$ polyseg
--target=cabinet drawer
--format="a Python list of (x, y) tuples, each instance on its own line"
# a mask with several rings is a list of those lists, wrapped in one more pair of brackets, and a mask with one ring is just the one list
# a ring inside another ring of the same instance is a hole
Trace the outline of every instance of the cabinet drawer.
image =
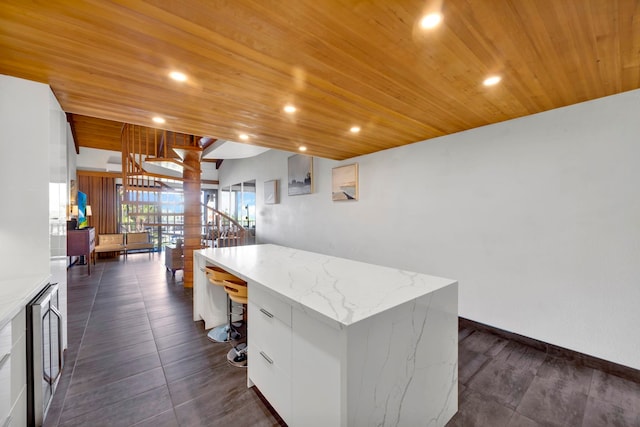
[(248, 290), (248, 295), (249, 301), (254, 303), (266, 316), (272, 316), (278, 319), (288, 326), (291, 327), (291, 307), (290, 305), (260, 286), (250, 282)]
[(19, 394), (26, 386), (27, 380), (26, 376), (27, 368), (26, 345), (26, 335), (22, 334), (12, 348), (11, 353), (11, 373), (10, 377), (11, 391), (11, 402), (15, 402)]
[(257, 345), (252, 342), (250, 345), (250, 357), (248, 365), (248, 374), (250, 379), (258, 388), (271, 405), (286, 422), (290, 422), (291, 418), (291, 381), (289, 376), (284, 373), (267, 352)]
[(0, 358), (5, 354), (9, 352), (12, 346), (12, 323), (10, 322), (3, 326), (0, 330)]
[(26, 334), (26, 309), (22, 308), (18, 315), (14, 316), (11, 322), (12, 333), (11, 341), (13, 347), (17, 343), (20, 338)]
[(12, 403), (11, 396), (11, 361), (12, 333), (11, 335), (12, 326), (11, 321), (0, 329), (0, 422), (3, 422), (9, 415)]
[(12, 402), (11, 397), (11, 392), (10, 383), (11, 373), (10, 358), (5, 358), (5, 363), (0, 369), (0, 422), (6, 418), (9, 414), (11, 407)]
[(290, 374), (291, 358), (291, 328), (276, 318), (264, 314), (259, 307), (250, 301), (248, 304), (248, 336), (249, 344), (253, 347), (254, 344), (258, 345), (288, 376)]
[(15, 403), (7, 420), (8, 422), (7, 427), (23, 427), (27, 425), (27, 392), (25, 386), (21, 391)]

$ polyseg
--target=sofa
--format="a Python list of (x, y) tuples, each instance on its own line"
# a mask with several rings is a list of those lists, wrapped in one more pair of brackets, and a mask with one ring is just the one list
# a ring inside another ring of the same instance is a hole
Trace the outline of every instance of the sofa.
[(130, 251), (147, 250), (150, 257), (155, 248), (153, 243), (150, 240), (150, 236), (148, 232), (132, 232), (130, 233), (126, 233), (98, 234), (98, 243), (95, 247), (95, 252), (98, 253), (117, 252), (119, 254), (124, 252), (125, 258)]
[(95, 247), (95, 252), (98, 253), (114, 252), (121, 253), (121, 252), (126, 254), (125, 238), (123, 233), (115, 233), (111, 234), (98, 234), (98, 243)]
[(154, 245), (150, 240), (150, 236), (148, 232), (131, 232), (126, 234), (126, 240), (125, 244), (126, 252), (127, 253), (131, 251), (144, 250), (148, 252), (151, 258), (151, 253), (155, 250)]

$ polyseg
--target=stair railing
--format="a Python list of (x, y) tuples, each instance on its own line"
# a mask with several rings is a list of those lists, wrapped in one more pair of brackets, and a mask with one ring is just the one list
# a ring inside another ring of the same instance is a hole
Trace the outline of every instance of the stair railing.
[(226, 214), (204, 204), (200, 204), (205, 208), (206, 213), (205, 218), (209, 218), (210, 214), (214, 220), (203, 224), (202, 248), (215, 247), (226, 247), (247, 245), (249, 242), (249, 231), (245, 228), (237, 221)]

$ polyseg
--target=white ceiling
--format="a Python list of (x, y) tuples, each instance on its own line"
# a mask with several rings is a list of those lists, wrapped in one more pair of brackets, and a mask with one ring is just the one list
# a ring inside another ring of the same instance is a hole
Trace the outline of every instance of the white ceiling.
[[(122, 172), (121, 152), (90, 148), (86, 147), (81, 147), (80, 152), (77, 158), (77, 168), (81, 170), (90, 170), (114, 172)], [(268, 148), (255, 146), (247, 144), (223, 140), (218, 140), (204, 151), (202, 159), (236, 159), (253, 157), (269, 150)], [(215, 164), (207, 162), (203, 162), (202, 166), (203, 172), (203, 179), (217, 180), (217, 170), (215, 170)]]
[(264, 152), (269, 150), (268, 148), (251, 145), (244, 143), (238, 143), (226, 140), (218, 140), (204, 151), (202, 158), (207, 159), (235, 159), (252, 157), (263, 153)]

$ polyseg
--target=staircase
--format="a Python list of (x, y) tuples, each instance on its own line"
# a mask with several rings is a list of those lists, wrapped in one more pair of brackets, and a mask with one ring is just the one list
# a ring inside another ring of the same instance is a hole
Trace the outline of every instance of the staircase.
[(122, 146), (123, 184), (126, 190), (131, 187), (167, 186), (174, 187), (184, 182), (183, 173), (185, 169), (197, 172), (191, 165), (186, 164), (184, 160), (186, 153), (191, 152), (202, 153), (203, 148), (199, 146), (200, 137), (129, 124), (124, 124), (121, 136)]
[[(186, 191), (184, 174), (186, 170), (197, 176), (200, 172), (198, 162), (196, 167), (184, 161), (186, 156), (196, 153), (199, 159), (205, 146), (200, 146), (201, 137), (129, 124), (125, 124), (121, 133), (122, 146), (122, 161), (123, 201), (127, 211), (134, 210), (139, 217), (145, 216), (155, 218), (146, 222), (145, 226), (158, 230), (159, 245), (182, 234), (186, 243), (186, 230), (185, 225), (188, 221), (185, 215), (190, 210), (187, 205), (179, 212), (163, 213), (163, 193)], [(198, 217), (200, 225), (197, 232), (200, 248), (237, 246), (249, 244), (251, 240), (249, 233), (238, 221), (206, 204), (201, 203), (192, 218)], [(148, 215), (150, 206), (156, 206), (154, 215)], [(197, 250), (197, 243), (191, 247)]]
[(203, 231), (202, 247), (219, 247), (240, 246), (252, 243), (249, 235), (249, 231), (234, 219), (223, 213), (204, 204), (202, 204), (207, 213), (206, 218), (212, 217), (213, 221), (203, 224)]

